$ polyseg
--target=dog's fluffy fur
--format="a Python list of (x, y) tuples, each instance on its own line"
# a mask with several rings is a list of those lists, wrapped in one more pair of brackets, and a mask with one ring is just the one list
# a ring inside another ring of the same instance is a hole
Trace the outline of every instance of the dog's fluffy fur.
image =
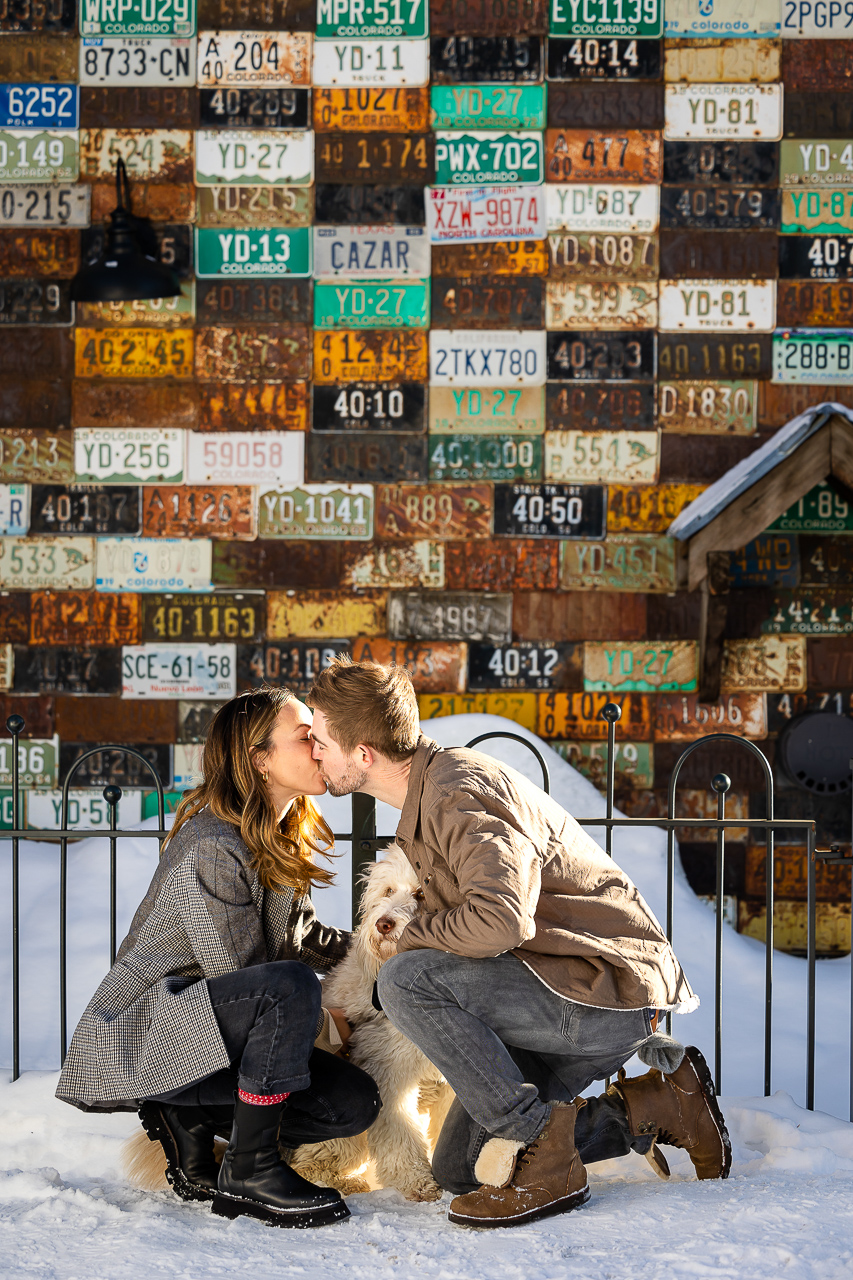
[[(347, 1194), (370, 1189), (365, 1174), (369, 1164), (378, 1186), (397, 1188), (410, 1200), (434, 1200), (442, 1194), (430, 1170), (430, 1155), (454, 1095), (442, 1076), (417, 1047), (402, 1035), (372, 1004), (373, 986), (382, 963), (394, 953), (394, 945), (406, 924), (419, 910), (417, 879), (401, 848), (392, 844), (382, 860), (371, 867), (363, 878), (364, 892), (357, 931), (350, 951), (323, 982), (323, 1006), (343, 1009), (353, 1029), (349, 1060), (369, 1073), (378, 1083), (383, 1105), (375, 1124), (363, 1135), (301, 1146), (286, 1154), (289, 1163), (311, 1182), (334, 1187)], [(165, 1158), (159, 1143), (150, 1143), (142, 1129), (124, 1145), (123, 1160), (126, 1176), (134, 1185), (151, 1190), (165, 1188)], [(378, 921), (393, 920), (393, 929), (384, 935), (377, 927)]]

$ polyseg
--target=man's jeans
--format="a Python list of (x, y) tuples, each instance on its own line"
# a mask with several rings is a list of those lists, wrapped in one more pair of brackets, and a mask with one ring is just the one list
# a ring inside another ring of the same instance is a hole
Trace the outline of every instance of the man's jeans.
[[(569, 1101), (595, 1081), (614, 1075), (652, 1033), (649, 1011), (608, 1011), (567, 1001), (549, 990), (520, 960), (508, 953), (495, 958), (471, 959), (429, 949), (420, 949), (394, 956), (379, 970), (378, 997), (389, 1019), (441, 1070), (457, 1095), (441, 1133), (433, 1159), (433, 1173), (441, 1186), (460, 1194), (478, 1186), (472, 1170), (483, 1144), (492, 1135), (528, 1144), (539, 1134), (549, 1117), (551, 1100)], [(622, 1104), (607, 1096), (590, 1101), (577, 1113), (576, 1146), (585, 1163), (625, 1154), (630, 1149), (648, 1149), (649, 1139), (632, 1140)]]
[(158, 1098), (171, 1104), (233, 1109), (237, 1085), (255, 1094), (289, 1093), (280, 1131), (280, 1142), (287, 1147), (362, 1133), (374, 1122), (381, 1106), (378, 1089), (371, 1076), (347, 1061), (314, 1048), (320, 1009), (321, 982), (309, 967), (291, 960), (249, 967), (207, 981), (212, 1007), (232, 1066)]

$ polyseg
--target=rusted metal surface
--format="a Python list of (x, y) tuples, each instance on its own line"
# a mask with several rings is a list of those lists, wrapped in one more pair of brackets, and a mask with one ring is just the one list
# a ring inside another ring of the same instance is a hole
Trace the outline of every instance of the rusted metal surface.
[[(678, 790), (676, 802), (676, 817), (717, 818), (717, 794), (710, 789), (704, 790), (683, 787)], [(713, 828), (681, 826), (676, 829), (676, 839), (680, 842), (715, 843), (716, 833)], [(725, 815), (727, 819), (747, 818), (749, 810), (747, 794), (730, 791), (726, 795)], [(732, 827), (726, 829), (726, 841), (742, 841), (748, 838), (748, 828)], [(660, 792), (655, 795), (660, 807), (661, 816), (666, 815), (667, 797), (665, 792)]]
[[(196, 194), (194, 185), (177, 183), (171, 184), (137, 180), (133, 182), (131, 196), (132, 211), (136, 216), (149, 218), (155, 221), (170, 223), (185, 223), (194, 221), (196, 208)], [(92, 183), (92, 223), (103, 222), (115, 207), (115, 180)], [(208, 193), (200, 192), (202, 197)]]
[(617, 330), (653, 328), (658, 322), (658, 283), (653, 281), (605, 280), (594, 278), (590, 280), (548, 280), (546, 291), (546, 325), (549, 330), (574, 330), (578, 329)]
[(770, 278), (778, 276), (777, 237), (773, 232), (758, 231), (746, 237), (723, 232), (670, 229), (663, 229), (660, 234), (660, 275), (664, 278), (694, 278), (727, 279)]
[(609, 234), (556, 232), (547, 236), (550, 256), (549, 278), (553, 280), (566, 280), (586, 278), (634, 279), (658, 279), (658, 236), (651, 234)]
[(227, 326), (203, 327), (196, 330), (195, 363), (195, 376), (204, 381), (245, 382), (252, 381), (279, 381), (311, 377), (309, 331), (306, 327), (276, 324), (253, 328)]
[(198, 95), (194, 88), (164, 85), (156, 86), (113, 87), (82, 85), (80, 97), (80, 122), (82, 128), (106, 128), (123, 127), (137, 129), (196, 129), (199, 124)]
[(307, 381), (276, 383), (201, 383), (198, 388), (199, 394), (198, 431), (256, 430), (285, 431), (307, 431), (309, 424), (310, 390)]
[(853, 40), (834, 39), (830, 40), (816, 39), (806, 40), (797, 39), (783, 41), (782, 51), (781, 76), (787, 90), (799, 91), (814, 90), (825, 92), (850, 90), (853, 86)]
[(263, 592), (175, 594), (169, 593), (145, 595), (142, 605), (142, 641), (202, 641), (213, 643), (236, 641), (255, 642), (263, 638), (265, 627), (265, 598)]
[(557, 540), (521, 539), (496, 539), (468, 543), (460, 542), (448, 544), (446, 563), (447, 582), (455, 588), (474, 591), (543, 591), (555, 589), (558, 585), (559, 553)]
[(748, 378), (766, 379), (770, 377), (772, 369), (772, 343), (770, 334), (747, 337), (736, 334), (658, 334), (658, 375), (671, 378), (706, 378), (726, 380)]
[(418, 133), (427, 130), (430, 124), (429, 88), (369, 87), (359, 88), (314, 88), (313, 93), (313, 126), (316, 132), (357, 131), (389, 131), (405, 133)]
[(196, 301), (197, 319), (200, 324), (223, 324), (248, 323), (265, 325), (278, 323), (311, 324), (312, 281), (305, 279), (292, 280), (277, 278), (251, 278), (240, 279), (214, 279), (197, 281)]
[(119, 155), (124, 161), (131, 181), (140, 180), (156, 183), (185, 183), (193, 180), (193, 136), (191, 131), (164, 129), (97, 128), (80, 130), (80, 177), (92, 181), (110, 177), (114, 172)]
[(660, 131), (628, 130), (606, 134), (589, 128), (548, 129), (545, 134), (545, 170), (546, 182), (660, 182), (662, 169), (662, 144)]
[(625, 534), (612, 534), (603, 541), (572, 540), (561, 547), (560, 570), (560, 586), (566, 590), (597, 590), (620, 591), (673, 592), (677, 585), (676, 547), (673, 539), (660, 536)]
[(484, 80), (502, 82), (540, 82), (543, 77), (543, 41), (537, 36), (452, 35), (445, 37), (438, 37), (430, 40), (430, 60), (431, 82), (437, 84), (474, 83)]
[(759, 421), (764, 429), (773, 429), (781, 427), (810, 407), (824, 400), (837, 402), (853, 409), (853, 385), (822, 385), (818, 388), (813, 386), (800, 384), (775, 384), (763, 380), (759, 385)]
[(430, 31), (433, 36), (451, 36), (461, 33), (467, 35), (514, 35), (520, 31), (533, 35), (548, 35), (548, 0), (518, 0), (517, 4), (504, 0), (432, 0), (430, 7)]
[(75, 320), (80, 326), (99, 327), (154, 325), (166, 328), (177, 328), (192, 322), (195, 318), (195, 280), (184, 280), (180, 294), (169, 298), (139, 299), (121, 301), (76, 303)]
[(535, 731), (537, 716), (537, 694), (530, 692), (504, 692), (500, 693), (434, 694), (419, 695), (418, 704), (421, 721), (425, 722), (445, 716), (465, 714), (496, 715), (513, 722), (531, 731)]
[(315, 178), (318, 183), (354, 184), (380, 182), (398, 185), (423, 185), (435, 180), (434, 134), (378, 133), (363, 131), (333, 134), (329, 133), (318, 136), (315, 149)]
[(511, 279), (506, 276), (463, 276), (459, 277), (439, 277), (432, 280), (431, 325), (437, 328), (541, 328), (544, 292), (542, 279), (534, 277)]
[(74, 367), (74, 338), (71, 330), (33, 326), (12, 329), (6, 332), (0, 345), (0, 377), (7, 375), (21, 376), (22, 371), (26, 377), (70, 378)]
[[(849, 953), (851, 942), (851, 921), (849, 904), (822, 902), (816, 904), (815, 921), (815, 945), (817, 957), (825, 958), (840, 957)], [(802, 956), (806, 956), (808, 941), (808, 912), (806, 902), (777, 901), (774, 906), (774, 924), (773, 948)], [(738, 903), (738, 932), (766, 943), (766, 901), (742, 899)]]
[(203, 227), (275, 226), (285, 228), (311, 225), (313, 211), (313, 187), (267, 186), (239, 186), (224, 184), (197, 188), (198, 224)]
[(711, 483), (754, 451), (756, 444), (755, 439), (748, 436), (731, 433), (709, 433), (703, 441), (701, 449), (697, 450), (696, 443), (688, 434), (665, 431), (661, 432), (660, 462), (660, 481), (677, 484), (701, 481)]
[(198, 30), (259, 30), (314, 31), (316, 18), (316, 0), (198, 0)]
[(67, 382), (63, 382), (7, 376), (0, 378), (0, 430), (14, 429), (16, 424), (22, 422), (33, 424), (27, 431), (40, 429), (55, 432), (71, 426), (71, 388)]
[(73, 696), (61, 695), (56, 698), (56, 730), (61, 739), (74, 739), (91, 743), (126, 742), (130, 740), (147, 743), (171, 743), (175, 741), (177, 726), (177, 702), (151, 699), (124, 701), (118, 698), (87, 698), (83, 700)]
[(492, 489), (488, 484), (463, 484), (459, 485), (380, 485), (376, 494), (376, 533), (378, 537), (409, 539), (413, 538), (452, 539), (489, 538), (491, 530)]
[(0, 230), (0, 277), (26, 277), (34, 275), (59, 278), (71, 278), (80, 267), (80, 232), (75, 229), (39, 229)]
[[(804, 846), (786, 846), (776, 843), (773, 852), (774, 897), (784, 902), (806, 902), (808, 888), (808, 856)], [(823, 902), (849, 902), (851, 883), (851, 867), (816, 861), (815, 880), (816, 900)], [(747, 846), (745, 864), (745, 892), (748, 897), (765, 898), (767, 885), (766, 847), (762, 845)]]
[(0, 632), (5, 643), (26, 645), (30, 644), (31, 607), (33, 596), (28, 592), (14, 592), (0, 591)]
[(60, 36), (54, 37), (37, 33), (16, 35), (14, 39), (0, 39), (0, 78), (4, 81), (43, 82), (70, 82), (78, 80), (78, 41), (76, 37)]
[(660, 484), (652, 487), (639, 485), (608, 485), (608, 532), (631, 532), (664, 533), (678, 514), (703, 491), (705, 485), (687, 484)]
[(74, 440), (72, 431), (55, 431), (41, 428), (12, 428), (0, 431), (0, 480), (4, 483), (71, 483), (74, 478)]
[(426, 333), (415, 330), (389, 331), (378, 330), (358, 331), (340, 330), (332, 332), (316, 330), (313, 336), (314, 354), (314, 382), (327, 385), (351, 381), (426, 381), (428, 374), (428, 346)]
[(652, 380), (655, 372), (655, 335), (653, 330), (642, 330), (635, 332), (575, 332), (570, 335), (551, 333), (547, 334), (548, 356), (548, 378), (559, 381), (640, 380)]
[(700, 703), (696, 694), (659, 694), (656, 703), (654, 718), (655, 740), (677, 742), (693, 741), (713, 732), (723, 732), (758, 740), (763, 739), (767, 732), (766, 701), (764, 693), (729, 693), (714, 703)]
[[(5, 694), (0, 699), (0, 736), (7, 737), (6, 720), (12, 715), (21, 715), (25, 722), (25, 733), (28, 738), (50, 738), (55, 732), (54, 698), (45, 695), (24, 697)], [(17, 664), (19, 655), (16, 653), (15, 683), (17, 688)]]
[(646, 597), (642, 594), (607, 592), (519, 592), (513, 598), (513, 633), (519, 638), (534, 640), (547, 640), (557, 636), (562, 640), (579, 641), (611, 639), (627, 640), (642, 639), (646, 634)]
[[(350, 652), (349, 642), (345, 640), (325, 640), (317, 642), (308, 640), (292, 640), (283, 644), (267, 642), (256, 645), (237, 645), (237, 682), (239, 691), (256, 688), (266, 683), (282, 683), (299, 695), (307, 693), (319, 672), (329, 666), (337, 654)], [(186, 735), (194, 730), (188, 715), (183, 731), (185, 736), (178, 740), (190, 740)], [(202, 740), (203, 720), (196, 723), (194, 740)], [(179, 723), (182, 707), (198, 707), (202, 712), (202, 704), (179, 704)]]
[(486, 244), (435, 245), (432, 249), (432, 277), (531, 276), (544, 276), (548, 274), (548, 257), (546, 245), (541, 241), (499, 241)]
[(373, 543), (366, 546), (350, 542), (342, 548), (340, 583), (346, 588), (400, 589), (415, 587), (442, 589), (445, 584), (445, 543), (426, 540), (420, 540), (407, 543)]
[(635, 692), (614, 694), (587, 691), (563, 693), (557, 692), (545, 693), (538, 695), (538, 712), (536, 733), (548, 739), (607, 740), (608, 722), (600, 715), (604, 707), (610, 700), (620, 706), (622, 714), (616, 728), (617, 738), (641, 742), (652, 741), (652, 723), (653, 697)]
[(203, 537), (249, 539), (256, 537), (256, 524), (253, 489), (249, 486), (147, 486), (143, 489), (142, 536), (180, 538)]
[(252, 542), (214, 542), (213, 547), (213, 582), (217, 587), (242, 588), (332, 588), (339, 582), (341, 544), (318, 543), (306, 541), (259, 540)]
[[(334, 638), (345, 636), (383, 636), (386, 631), (386, 595), (382, 592), (366, 591), (353, 596), (334, 590), (313, 590), (298, 592), (277, 591), (269, 593), (267, 599), (267, 637), (271, 640), (305, 637), (315, 640), (327, 637)], [(288, 554), (292, 544), (285, 544)]]
[(5, 691), (10, 689), (13, 680), (14, 672), (14, 655), (13, 646), (9, 643), (0, 643), (0, 689)]
[(99, 591), (36, 591), (32, 595), (29, 643), (34, 645), (115, 646), (139, 643), (141, 628), (140, 596), (132, 593), (113, 594)]
[(418, 187), (403, 187), (385, 184), (343, 185), (335, 183), (318, 183), (315, 188), (315, 222), (337, 225), (388, 225), (392, 224), (424, 226), (425, 221), (424, 191)]
[(94, 329), (77, 327), (74, 332), (76, 348), (75, 372), (78, 377), (147, 377), (190, 378), (193, 372), (193, 330), (185, 328), (166, 331), (156, 329), (132, 328)]
[(721, 689), (723, 694), (740, 691), (773, 693), (803, 691), (806, 685), (806, 638), (798, 636), (770, 636), (755, 640), (724, 640), (722, 660)]
[(666, 45), (664, 79), (671, 83), (682, 81), (697, 83), (774, 82), (780, 80), (780, 64), (782, 53), (782, 41), (775, 39), (733, 39), (683, 39), (667, 40)]
[(801, 138), (848, 138), (853, 132), (853, 104), (849, 102), (850, 92), (832, 93), (824, 90), (808, 91), (791, 91), (786, 87), (784, 101), (783, 136)]
[(594, 433), (574, 430), (564, 431), (545, 431), (545, 479), (566, 481), (570, 483), (655, 483), (658, 478), (660, 443), (658, 432), (619, 432), (604, 430)]
[(76, 23), (76, 5), (73, 0), (4, 0), (0, 6), (0, 33), (29, 33), (34, 32), (56, 34), (65, 34), (74, 32)]
[(72, 307), (69, 284), (65, 281), (40, 278), (21, 278), (0, 281), (0, 326), (12, 326), (38, 324), (63, 326), (70, 325), (72, 317)]
[(777, 185), (779, 178), (779, 147), (776, 142), (758, 141), (665, 141), (663, 151), (663, 179), (665, 183), (686, 183), (759, 187)]
[(789, 533), (768, 534), (764, 533), (737, 550), (715, 556), (710, 567), (710, 589), (712, 594), (723, 593), (731, 587), (794, 586), (799, 582), (800, 558), (797, 537)]
[(794, 281), (787, 280), (779, 284), (777, 292), (777, 324), (781, 326), (804, 327), (838, 327), (841, 319), (848, 317), (853, 313), (853, 283), (840, 282)]
[(752, 187), (662, 186), (660, 220), (662, 229), (687, 227), (706, 232), (716, 230), (739, 230), (754, 231), (771, 228), (778, 229), (780, 221), (780, 193), (775, 189)]
[(388, 595), (387, 618), (387, 634), (394, 639), (461, 640), (467, 641), (486, 640), (503, 643), (510, 639), (512, 612), (512, 597), (507, 594), (483, 593), (476, 594), (459, 591), (438, 592), (393, 592)]
[(580, 689), (582, 685), (582, 645), (559, 643), (549, 644), (517, 643), (502, 645), (476, 643), (469, 646), (468, 685), (470, 690), (509, 689), (551, 690), (564, 689)]
[(655, 424), (655, 406), (654, 387), (652, 383), (577, 383), (567, 384), (547, 383), (546, 417), (550, 428), (555, 430), (594, 429), (607, 426), (617, 430), (632, 430), (651, 429)]
[(851, 540), (845, 536), (837, 537), (807, 534), (799, 534), (800, 569), (800, 585), (846, 586), (853, 583), (853, 546), (849, 545)]
[(416, 482), (428, 480), (427, 438), (422, 436), (397, 432), (367, 432), (307, 434), (306, 471), (308, 480), (320, 482), (329, 481), (387, 483), (402, 481)]
[(644, 83), (608, 83), (589, 84), (555, 83), (549, 84), (548, 101), (548, 124), (553, 127), (588, 128), (602, 130), (618, 127), (636, 129), (662, 129), (664, 121), (664, 100), (663, 85)]
[(142, 427), (196, 429), (199, 418), (199, 392), (195, 385), (164, 384), (159, 385), (148, 382), (105, 382), (85, 379), (73, 381), (72, 388), (71, 424), (75, 427), (137, 428)]
[[(121, 688), (121, 651), (119, 647), (106, 648), (31, 646), (23, 645), (15, 649), (15, 689), (53, 695), (62, 693), (119, 695)], [(29, 639), (29, 623), (25, 631)]]
[(755, 432), (757, 423), (758, 382), (747, 381), (726, 383), (695, 381), (658, 381), (658, 409), (660, 425), (665, 431), (675, 431), (692, 434), (720, 432), (747, 435)]
[(832, 637), (809, 639), (807, 643), (808, 690), (833, 690), (838, 688), (853, 687), (853, 649), (848, 638)]
[[(180, 279), (186, 281), (192, 276), (193, 244), (192, 228), (186, 224), (160, 223), (150, 226), (156, 241), (157, 258), (163, 264), (171, 268)], [(92, 265), (103, 256), (106, 245), (105, 229), (101, 227), (92, 227), (83, 230), (80, 234), (81, 259), (84, 264)]]
[(465, 689), (467, 654), (468, 646), (461, 642), (436, 641), (420, 643), (362, 636), (353, 640), (351, 648), (353, 660), (357, 662), (376, 662), (383, 665), (402, 666), (407, 670), (417, 693), (439, 692), (462, 693)]

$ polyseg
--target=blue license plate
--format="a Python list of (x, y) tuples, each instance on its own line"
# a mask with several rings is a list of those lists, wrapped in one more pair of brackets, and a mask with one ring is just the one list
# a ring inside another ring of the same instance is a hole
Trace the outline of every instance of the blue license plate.
[(75, 84), (2, 83), (0, 87), (0, 128), (63, 128), (77, 129), (79, 125), (79, 87)]

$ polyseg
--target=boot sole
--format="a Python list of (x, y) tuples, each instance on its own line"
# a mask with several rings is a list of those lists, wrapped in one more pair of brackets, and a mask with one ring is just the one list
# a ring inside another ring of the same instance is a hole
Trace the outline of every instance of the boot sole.
[(720, 1179), (728, 1178), (732, 1164), (732, 1148), (730, 1138), (725, 1121), (717, 1101), (716, 1091), (710, 1071), (702, 1053), (696, 1047), (690, 1046), (685, 1049), (685, 1054), (699, 1081), (706, 1104), (719, 1134), (723, 1153), (723, 1171), (718, 1175)]
[(448, 1221), (460, 1225), (474, 1228), (487, 1229), (523, 1225), (541, 1219), (578, 1209), (589, 1200), (591, 1194), (588, 1184), (580, 1191), (537, 1209), (516, 1216), (490, 1219), (469, 1217), (453, 1213), (448, 1209)]
[(178, 1146), (158, 1106), (146, 1104), (139, 1109), (139, 1119), (150, 1141), (160, 1143), (167, 1160), (166, 1178), (177, 1196), (187, 1202), (210, 1202), (214, 1197), (214, 1192), (190, 1181), (181, 1168)]
[(304, 1229), (319, 1227), (348, 1219), (351, 1215), (347, 1206), (343, 1201), (312, 1210), (304, 1209), (284, 1210), (256, 1201), (219, 1192), (213, 1198), (212, 1213), (231, 1220), (244, 1216), (249, 1216), (274, 1227)]

